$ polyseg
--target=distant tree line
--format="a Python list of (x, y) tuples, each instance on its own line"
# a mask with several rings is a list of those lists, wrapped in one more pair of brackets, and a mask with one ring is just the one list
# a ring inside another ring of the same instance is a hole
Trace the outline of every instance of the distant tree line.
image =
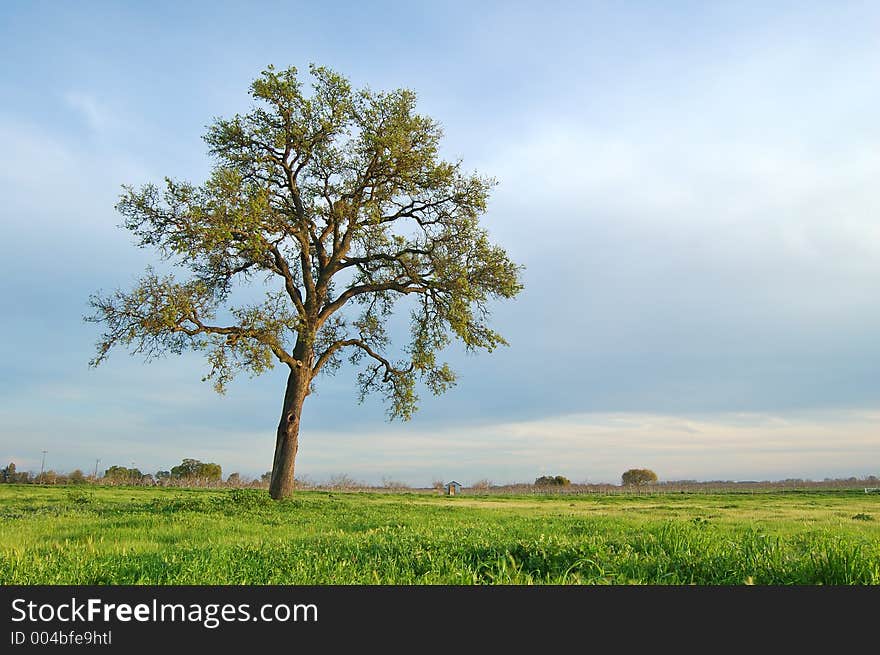
[[(155, 474), (145, 473), (137, 468), (114, 465), (104, 470), (103, 475), (97, 479), (94, 475), (85, 475), (79, 468), (67, 474), (60, 473), (50, 470), (37, 474), (27, 471), (18, 471), (14, 462), (0, 469), (0, 483), (73, 484), (96, 482), (115, 485), (154, 485), (173, 486), (210, 485), (222, 483), (222, 469), (219, 464), (202, 462), (196, 459), (185, 458), (179, 465), (172, 467), (170, 471), (159, 470)], [(244, 483), (238, 473), (232, 473), (227, 480), (228, 484), (237, 485)]]
[[(222, 469), (219, 464), (202, 462), (196, 459), (184, 458), (180, 464), (168, 470), (159, 470), (154, 475), (142, 473), (139, 469), (116, 466), (109, 467), (104, 473), (104, 480), (109, 483), (124, 484), (137, 484), (173, 486), (177, 484), (184, 484), (188, 485), (197, 484), (214, 484), (222, 482)], [(239, 474), (234, 474), (237, 480)]]
[(15, 483), (19, 484), (34, 483), (59, 484), (77, 484), (89, 482), (90, 477), (86, 476), (81, 470), (76, 469), (66, 474), (50, 470), (45, 471), (40, 474), (35, 474), (29, 471), (18, 471), (15, 463), (10, 462), (6, 467), (0, 468), (0, 483)]
[[(819, 481), (798, 478), (770, 481), (739, 480), (671, 480), (659, 481), (656, 473), (649, 469), (629, 469), (621, 475), (621, 485), (605, 483), (572, 483), (567, 477), (560, 475), (542, 475), (530, 483), (495, 484), (486, 478), (476, 481), (466, 488), (476, 493), (625, 493), (632, 492), (647, 493), (791, 489), (849, 489), (863, 487), (880, 487), (880, 478), (870, 475), (863, 477), (829, 478)], [(152, 474), (142, 472), (139, 468), (114, 465), (104, 470), (103, 476), (86, 475), (79, 468), (65, 474), (48, 469), (41, 474), (18, 470), (14, 462), (0, 469), (0, 483), (35, 484), (95, 484), (153, 486), (268, 487), (272, 474), (268, 470), (257, 479), (249, 479), (236, 472), (229, 474), (224, 482), (221, 465), (185, 457), (179, 465)], [(298, 489), (333, 489), (346, 490), (379, 488), (389, 490), (411, 489), (408, 485), (385, 477), (377, 487), (360, 481), (346, 474), (335, 474), (323, 483), (313, 482), (307, 477), (296, 477), (295, 484)], [(436, 491), (443, 491), (445, 484), (442, 480), (434, 480), (431, 486)]]

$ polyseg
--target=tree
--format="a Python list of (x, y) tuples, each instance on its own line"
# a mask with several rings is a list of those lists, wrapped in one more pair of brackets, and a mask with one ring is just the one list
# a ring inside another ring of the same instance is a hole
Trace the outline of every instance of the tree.
[(558, 475), (556, 476), (542, 476), (536, 479), (534, 483), (537, 486), (566, 486), (570, 485), (570, 480), (564, 476)]
[(140, 482), (143, 475), (139, 469), (135, 468), (129, 468), (122, 466), (114, 465), (105, 470), (104, 475), (105, 481), (117, 484), (134, 484)]
[(184, 458), (180, 464), (171, 468), (170, 472), (170, 476), (175, 479), (196, 477), (196, 473), (201, 462), (198, 460), (190, 458)]
[(53, 469), (49, 469), (44, 471), (40, 477), (39, 484), (64, 484), (66, 478), (61, 474)]
[[(140, 247), (151, 247), (192, 275), (185, 282), (149, 269), (134, 289), (90, 297), (94, 313), (85, 319), (106, 325), (91, 365), (101, 364), (115, 345), (127, 346), (147, 359), (189, 349), (206, 352), (207, 376), (220, 394), (240, 370), (257, 376), (279, 362), (288, 368), (269, 491), (276, 500), (292, 493), (302, 406), (317, 375), (336, 371), (345, 355), (360, 368), (360, 399), (377, 390), (388, 402), (389, 418), (409, 419), (417, 405), (416, 383), (420, 380), (437, 395), (455, 383), (454, 372), (436, 356), (455, 337), (469, 350), (492, 349), (507, 342), (487, 325), (491, 300), (514, 297), (520, 290), (519, 269), (479, 224), (494, 180), (463, 172), (461, 164), (440, 159), (441, 127), (432, 119), (415, 112), (416, 96), (411, 90), (354, 91), (347, 80), (331, 70), (312, 65), (312, 94), (306, 95), (294, 67), (279, 72), (270, 66), (249, 87), (255, 105), (248, 113), (212, 122), (204, 138), (216, 163), (203, 185), (166, 179), (163, 186), (125, 187), (117, 208)], [(408, 344), (393, 349), (386, 323), (395, 306), (406, 305), (411, 317)], [(262, 302), (234, 305), (230, 292), (257, 278), (265, 282)]]
[(219, 464), (213, 463), (203, 463), (198, 460), (189, 458), (184, 458), (180, 465), (171, 468), (170, 477), (176, 479), (182, 479), (212, 481), (220, 481), (222, 477), (222, 470)]
[(649, 469), (630, 469), (622, 474), (622, 484), (625, 486), (639, 486), (650, 483), (656, 482), (658, 478), (655, 472)]
[(10, 462), (8, 466), (0, 470), (0, 482), (11, 483), (28, 483), (32, 481), (32, 474), (28, 471), (18, 471), (14, 462)]
[(0, 470), (0, 482), (7, 483), (12, 483), (17, 481), (18, 475), (16, 471), (16, 466), (14, 462), (10, 462), (7, 466)]

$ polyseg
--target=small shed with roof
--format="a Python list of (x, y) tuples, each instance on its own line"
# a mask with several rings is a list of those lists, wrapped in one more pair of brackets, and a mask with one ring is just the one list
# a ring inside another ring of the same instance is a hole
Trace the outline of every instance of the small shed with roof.
[(463, 486), (455, 480), (448, 482), (445, 486), (446, 490), (446, 494), (451, 496), (456, 495), (460, 493)]

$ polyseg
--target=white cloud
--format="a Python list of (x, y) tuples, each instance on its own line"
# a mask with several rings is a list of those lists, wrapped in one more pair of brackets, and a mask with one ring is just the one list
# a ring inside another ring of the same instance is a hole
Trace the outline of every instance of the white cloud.
[(427, 484), (415, 476), (431, 471), (459, 479), (491, 478), (496, 482), (530, 481), (542, 473), (563, 474), (576, 481), (615, 482), (626, 468), (645, 466), (656, 470), (662, 479), (781, 479), (791, 477), (816, 478), (876, 474), (880, 445), (877, 440), (880, 419), (875, 410), (785, 415), (741, 413), (697, 417), (630, 413), (569, 415), (533, 421), (505, 422), (476, 426), (463, 425), (431, 431), (408, 428), (355, 434), (304, 429), (300, 447), (300, 470), (317, 479), (339, 471), (375, 479), (381, 473), (414, 478), (413, 483)]
[[(693, 416), (633, 413), (572, 414), (535, 420), (451, 425), (432, 428), (391, 424), (378, 429), (334, 431), (311, 427), (318, 421), (310, 415), (303, 428), (297, 465), (298, 474), (320, 482), (339, 472), (375, 484), (388, 477), (421, 487), (436, 478), (454, 478), (465, 482), (488, 478), (497, 483), (527, 482), (542, 474), (562, 474), (575, 481), (616, 483), (624, 470), (634, 467), (650, 467), (664, 479), (724, 480), (845, 477), (878, 474), (880, 415), (875, 409), (778, 414), (744, 413)], [(109, 403), (98, 413), (77, 416), (64, 412), (39, 423), (25, 418), (12, 406), (0, 412), (6, 431), (0, 438), (0, 448), (8, 460), (33, 465), (41, 448), (49, 449), (53, 469), (85, 468), (99, 456), (105, 465), (134, 462), (145, 471), (167, 468), (186, 456), (220, 463), (225, 471), (257, 476), (270, 467), (274, 438), (269, 420), (265, 431), (196, 423), (164, 425), (143, 414), (136, 406), (119, 406)], [(67, 402), (79, 402), (73, 394)]]

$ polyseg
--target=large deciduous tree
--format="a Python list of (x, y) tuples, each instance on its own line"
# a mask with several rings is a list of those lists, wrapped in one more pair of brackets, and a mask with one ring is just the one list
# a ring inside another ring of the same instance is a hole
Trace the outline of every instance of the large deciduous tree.
[(651, 483), (657, 482), (658, 478), (657, 474), (653, 470), (647, 469), (629, 469), (622, 474), (622, 482), (623, 486), (640, 486)]
[[(463, 171), (461, 163), (444, 161), (438, 153), (442, 132), (436, 121), (417, 113), (413, 91), (354, 91), (345, 78), (327, 68), (311, 66), (312, 90), (306, 94), (294, 67), (282, 71), (269, 67), (249, 87), (255, 105), (247, 114), (213, 121), (204, 137), (216, 164), (202, 186), (168, 179), (160, 186), (125, 187), (117, 207), (140, 246), (156, 248), (163, 257), (188, 270), (185, 282), (148, 270), (133, 290), (91, 296), (94, 313), (85, 319), (106, 325), (92, 365), (100, 364), (114, 345), (121, 344), (149, 360), (161, 354), (192, 349), (206, 352), (209, 378), (219, 393), (239, 370), (258, 375), (278, 362), (289, 368), (269, 488), (277, 500), (292, 493), (301, 411), (316, 375), (338, 369), (343, 355), (359, 366), (360, 397), (376, 389), (388, 400), (390, 418), (410, 419), (417, 403), (417, 379), (438, 395), (455, 382), (452, 370), (436, 356), (455, 337), (468, 349), (493, 349), (505, 341), (487, 325), (490, 300), (515, 296), (521, 288), (518, 268), (480, 225), (493, 180)], [(411, 316), (409, 342), (392, 351), (386, 322), (398, 300), (408, 297)], [(231, 294), (235, 286), (261, 278), (266, 290), (261, 302), (234, 306)]]

